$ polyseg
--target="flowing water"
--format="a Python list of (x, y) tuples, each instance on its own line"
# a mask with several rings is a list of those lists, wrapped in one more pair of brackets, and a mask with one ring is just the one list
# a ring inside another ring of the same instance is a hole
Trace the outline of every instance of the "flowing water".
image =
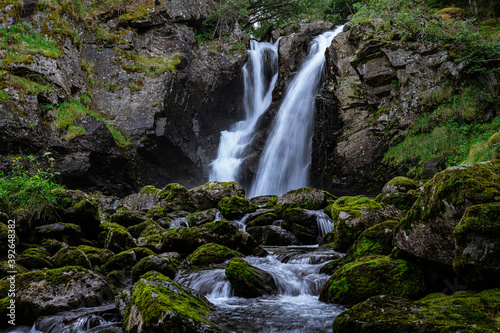
[(288, 247), (266, 247), (270, 255), (264, 258), (254, 257), (243, 258), (246, 262), (271, 274), (278, 288), (278, 294), (249, 299), (234, 297), (230, 284), (225, 275), (223, 267), (195, 272), (181, 271), (175, 279), (181, 284), (199, 291), (205, 295), (209, 301), (217, 306), (217, 310), (211, 320), (222, 328), (232, 332), (329, 332), (336, 316), (346, 309), (341, 306), (319, 302), (318, 297), (321, 287), (327, 280), (329, 276), (319, 273), (321, 266), (327, 261), (337, 258), (341, 255), (329, 249), (322, 249), (317, 246), (292, 246)]
[(315, 108), (315, 98), (319, 92), (322, 84), (322, 76), (325, 60), (325, 51), (337, 34), (342, 31), (343, 25), (335, 30), (324, 33), (314, 39), (311, 45), (308, 57), (297, 74), (289, 85), (277, 115), (270, 135), (266, 143), (259, 165), (255, 180), (250, 191), (250, 197), (269, 194), (281, 195), (290, 190), (304, 187), (308, 185), (308, 177), (311, 158)]
[(245, 149), (252, 141), (254, 133), (254, 128), (260, 115), (267, 109), (272, 100), (272, 91), (276, 83), (278, 75), (278, 46), (279, 40), (274, 43), (260, 42), (252, 40), (250, 44), (250, 49), (248, 52), (248, 60), (242, 70), (244, 79), (244, 97), (243, 104), (246, 115), (246, 120), (236, 123), (230, 131), (222, 131), (219, 145), (217, 158), (211, 164), (212, 170), (210, 174), (210, 181), (237, 181), (239, 167), (244, 158), (243, 154)]

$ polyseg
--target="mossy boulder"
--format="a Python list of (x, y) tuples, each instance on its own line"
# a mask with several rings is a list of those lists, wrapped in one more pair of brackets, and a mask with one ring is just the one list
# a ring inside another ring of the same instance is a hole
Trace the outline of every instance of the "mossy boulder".
[(167, 212), (178, 211), (183, 211), (194, 212), (196, 209), (191, 200), (190, 193), (185, 187), (177, 183), (172, 183), (167, 185), (157, 193), (157, 200), (159, 201), (158, 205), (164, 208)]
[(406, 193), (396, 192), (398, 193), (382, 193), (377, 196), (375, 200), (383, 204), (387, 205), (391, 205), (395, 207), (403, 212), (407, 212), (418, 198), (417, 192), (413, 190)]
[(244, 189), (240, 185), (233, 181), (234, 182), (210, 182), (200, 186), (193, 188), (189, 191), (190, 197), (193, 203), (197, 210), (203, 210), (211, 208), (217, 208), (220, 201), (224, 198), (234, 196), (244, 197), (245, 193)]
[(395, 237), (395, 245), (400, 249), (407, 252), (416, 257), (446, 265), (452, 265), (455, 254), (455, 240), (453, 236), (453, 231), (459, 222), (467, 208), (471, 206), (500, 200), (500, 162), (469, 165), (467, 166), (453, 167), (437, 174), (426, 184), (419, 198), (402, 220)]
[(138, 246), (135, 241), (128, 231), (123, 228), (112, 228), (108, 231), (105, 243), (105, 248), (106, 248), (115, 253), (124, 251)]
[(289, 191), (277, 199), (276, 206), (287, 207), (298, 207), (313, 210), (323, 209), (325, 207), (329, 204), (329, 201), (334, 201), (336, 198), (324, 190), (308, 187)]
[(186, 258), (186, 261), (193, 265), (205, 265), (221, 263), (225, 261), (234, 257), (239, 257), (243, 256), (242, 254), (229, 248), (225, 246), (213, 243), (209, 243), (203, 245), (199, 247), (192, 253)]
[(320, 297), (320, 301), (331, 303), (354, 304), (361, 302), (372, 296), (383, 294), (402, 297), (415, 297), (423, 293), (425, 289), (424, 274), (421, 268), (414, 264), (403, 260), (395, 260), (387, 256), (366, 256), (349, 263), (337, 269), (321, 289)]
[(418, 188), (418, 183), (414, 180), (407, 177), (406, 177), (399, 176), (394, 178), (384, 185), (383, 190), (382, 188), (382, 193), (404, 193)]
[(251, 255), (255, 256), (264, 257), (268, 255), (268, 252), (260, 246), (259, 245), (255, 239), (247, 232), (243, 230), (239, 230), (242, 236), (242, 238), (239, 245), (237, 249), (240, 252), (246, 255)]
[(271, 225), (260, 227), (250, 227), (245, 230), (254, 238), (257, 243), (264, 245), (289, 246), (287, 245), (300, 245), (301, 243), (294, 234), (279, 226)]
[(456, 21), (456, 20), (460, 20), (464, 18), (464, 12), (459, 8), (455, 8), (451, 7), (449, 8), (445, 8), (440, 10), (433, 15), (439, 17), (440, 17), (444, 23), (452, 23)]
[(40, 239), (55, 239), (59, 240), (68, 244), (77, 244), (78, 240), (82, 235), (82, 230), (80, 226), (72, 223), (55, 223), (53, 224), (45, 225), (35, 228), (35, 232)]
[(246, 225), (247, 228), (258, 226), (261, 226), (272, 225), (274, 221), (278, 220), (279, 219), (277, 215), (273, 212), (271, 211), (272, 212), (267, 212), (261, 215), (259, 215), (247, 222)]
[(198, 226), (207, 223), (212, 222), (216, 220), (216, 217), (219, 211), (215, 208), (210, 208), (212, 209), (209, 209), (197, 212), (187, 215), (187, 217), (188, 223), (190, 227)]
[(250, 265), (240, 258), (233, 258), (228, 264), (225, 271), (227, 277), (236, 296), (248, 298), (252, 298), (270, 294), (276, 294), (278, 290), (273, 278), (269, 273)]
[(139, 260), (137, 264), (133, 267), (132, 272), (132, 277), (137, 280), (140, 276), (147, 273), (151, 271), (156, 271), (172, 279), (174, 279), (178, 269), (181, 265), (180, 261), (174, 258), (168, 256), (156, 255), (150, 255)]
[(224, 220), (222, 220), (204, 224), (200, 226), (189, 228), (182, 227), (177, 229), (170, 229), (162, 238), (162, 251), (169, 251), (178, 252), (182, 254), (190, 254), (197, 248), (202, 245), (209, 243), (215, 243), (226, 246), (232, 249), (236, 249), (241, 241), (241, 234), (233, 224)]
[(132, 268), (143, 258), (153, 255), (155, 255), (155, 253), (149, 249), (143, 248), (138, 247), (133, 249), (127, 250), (119, 253), (111, 257), (106, 263), (102, 265), (102, 271), (107, 274), (115, 270), (122, 270), (127, 272), (131, 272)]
[(28, 269), (33, 269), (52, 268), (53, 266), (50, 260), (50, 253), (46, 248), (42, 247), (34, 247), (24, 250), (16, 259), (16, 263)]
[(180, 333), (185, 332), (215, 332), (219, 330), (216, 326), (208, 321), (211, 311), (211, 306), (204, 296), (193, 290), (185, 288), (158, 272), (151, 272), (144, 275), (132, 286), (123, 291), (117, 301), (116, 305), (123, 317), (123, 327), (125, 332), (145, 333), (150, 332)]
[(82, 229), (84, 236), (91, 239), (97, 236), (100, 230), (99, 227), (100, 223), (99, 208), (98, 203), (90, 196), (81, 191), (73, 190), (56, 189), (52, 190), (52, 194), (56, 196), (59, 204), (58, 209), (58, 214), (64, 223), (71, 223), (79, 225)]
[(139, 224), (147, 220), (147, 219), (141, 212), (137, 211), (136, 211), (122, 210), (124, 211), (119, 211), (110, 217), (110, 222), (116, 223), (122, 226), (127, 227), (128, 227)]
[(349, 197), (345, 196), (340, 198), (335, 201), (332, 207), (332, 218), (334, 225), (334, 241), (336, 250), (344, 251), (348, 249), (365, 229), (387, 220), (399, 220), (402, 216), (402, 212), (392, 206), (388, 206), (366, 197), (362, 196)]
[(168, 230), (162, 227), (152, 220), (149, 220), (138, 225), (127, 228), (131, 235), (137, 239), (137, 245), (140, 247), (146, 247), (151, 249), (154, 251), (158, 251), (161, 247), (161, 238)]
[(146, 212), (150, 209), (155, 206), (156, 200), (156, 194), (160, 191), (153, 186), (144, 186), (139, 193), (135, 193), (130, 195), (126, 197), (121, 200), (118, 206), (118, 210), (129, 211), (137, 211)]
[(75, 247), (66, 247), (59, 250), (53, 257), (52, 261), (55, 267), (76, 266), (81, 266), (85, 268), (91, 269), (92, 266), (90, 261), (83, 251)]
[(107, 249), (103, 249), (90, 246), (86, 245), (82, 245), (78, 246), (79, 251), (80, 250), (85, 254), (90, 261), (93, 267), (94, 266), (96, 265), (99, 266), (107, 262), (114, 254), (113, 252)]
[(222, 199), (218, 204), (218, 208), (224, 217), (232, 220), (237, 219), (241, 219), (245, 215), (256, 211), (258, 207), (250, 202), (250, 200), (243, 198), (239, 196), (233, 196), (227, 197)]
[[(71, 266), (61, 268), (46, 270), (38, 270), (27, 273), (17, 274), (15, 283), (16, 289), (16, 325), (27, 325), (31, 326), (36, 319), (41, 316), (54, 314), (62, 311), (66, 311), (83, 307), (94, 307), (113, 300), (113, 295), (107, 283), (103, 278), (89, 270), (81, 267)], [(0, 281), (0, 295), (6, 295), (10, 284), (6, 278)], [(6, 325), (7, 321), (1, 321), (2, 325)], [(5, 308), (1, 308), (0, 312), (4, 313)], [(4, 306), (5, 302), (0, 302), (0, 306)], [(5, 328), (5, 326), (0, 326), (0, 328)]]
[(457, 274), (469, 283), (484, 288), (484, 286), (495, 286), (499, 284), (500, 278), (500, 202), (472, 206), (467, 209), (459, 223), (453, 232), (456, 248), (453, 263), (453, 268)]
[(393, 237), (394, 231), (399, 223), (398, 221), (386, 221), (371, 227), (362, 232), (358, 239), (355, 242), (348, 250), (345, 256), (340, 260), (344, 263), (350, 262), (359, 258), (370, 255), (390, 255), (393, 249)]
[(431, 294), (416, 302), (412, 302), (406, 299), (384, 295), (376, 296), (354, 306), (338, 316), (333, 323), (333, 333), (365, 332), (372, 333), (385, 332), (389, 333), (412, 332), (497, 332), (500, 328), (500, 324), (498, 320), (498, 314), (500, 302), (500, 289), (491, 289), (480, 292), (466, 291), (460, 291), (448, 296), (440, 293)]

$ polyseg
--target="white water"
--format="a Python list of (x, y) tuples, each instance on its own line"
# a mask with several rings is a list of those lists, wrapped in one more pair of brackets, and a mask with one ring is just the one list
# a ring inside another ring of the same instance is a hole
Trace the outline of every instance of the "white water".
[(263, 43), (252, 40), (250, 44), (250, 49), (248, 52), (248, 60), (242, 70), (244, 79), (244, 97), (243, 104), (246, 115), (246, 120), (236, 123), (230, 131), (223, 131), (221, 134), (217, 157), (211, 164), (212, 169), (210, 174), (209, 181), (237, 181), (238, 173), (240, 165), (245, 158), (242, 154), (247, 146), (252, 142), (254, 132), (254, 128), (259, 117), (268, 107), (272, 100), (272, 94), (278, 75), (278, 46), (279, 40), (274, 43), (261, 42)]
[(317, 224), (319, 233), (319, 236), (322, 237), (327, 233), (334, 230), (333, 220), (323, 211), (322, 210), (318, 210), (314, 211), (308, 210), (308, 213), (316, 217)]
[(311, 45), (308, 57), (288, 88), (275, 120), (274, 126), (265, 146), (264, 151), (259, 163), (258, 171), (250, 192), (250, 197), (269, 194), (281, 195), (290, 190), (307, 186), (312, 147), (312, 138), (315, 108), (315, 98), (321, 87), (321, 78), (324, 66), (326, 48), (330, 46), (334, 37), (343, 30), (343, 25), (333, 31), (327, 32), (315, 38)]
[(278, 295), (271, 295), (249, 299), (235, 297), (223, 269), (214, 269), (195, 272), (184, 271), (179, 273), (176, 279), (180, 284), (199, 291), (207, 297), (209, 301), (218, 307), (216, 314), (212, 321), (228, 331), (241, 332), (326, 332), (330, 331), (334, 318), (344, 310), (341, 306), (319, 302), (318, 297), (321, 286), (329, 279), (328, 275), (319, 273), (320, 268), (326, 262), (341, 255), (330, 250), (322, 250), (315, 246), (300, 246), (298, 247), (265, 247), (271, 254), (265, 258), (253, 257), (243, 258), (250, 264), (271, 274), (278, 288)]

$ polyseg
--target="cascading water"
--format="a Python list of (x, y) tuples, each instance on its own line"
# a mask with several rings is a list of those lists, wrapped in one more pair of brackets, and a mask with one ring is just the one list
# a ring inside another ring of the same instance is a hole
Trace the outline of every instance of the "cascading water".
[(308, 57), (288, 88), (275, 120), (273, 128), (265, 146), (263, 154), (260, 160), (257, 175), (250, 192), (250, 197), (269, 194), (281, 195), (290, 190), (307, 186), (309, 169), (311, 158), (315, 98), (321, 87), (321, 81), (325, 60), (325, 51), (336, 35), (342, 31), (343, 25), (333, 31), (327, 32), (315, 38), (311, 46)]
[(243, 105), (246, 113), (246, 120), (236, 123), (233, 127), (231, 131), (222, 131), (221, 135), (217, 158), (211, 164), (212, 169), (210, 175), (210, 181), (231, 181), (238, 180), (238, 171), (241, 163), (244, 159), (243, 152), (246, 147), (251, 143), (255, 125), (259, 117), (268, 107), (272, 100), (272, 91), (276, 83), (278, 74), (278, 46), (279, 40), (274, 43), (260, 42), (252, 40), (250, 44), (250, 49), (248, 52), (248, 60), (243, 69), (244, 85), (245, 85)]

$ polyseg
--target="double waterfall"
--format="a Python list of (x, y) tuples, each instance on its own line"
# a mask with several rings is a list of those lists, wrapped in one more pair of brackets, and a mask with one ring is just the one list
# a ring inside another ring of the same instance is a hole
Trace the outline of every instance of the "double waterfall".
[[(333, 31), (326, 32), (316, 37), (311, 44), (309, 54), (296, 75), (290, 83), (275, 119), (260, 160), (256, 176), (250, 190), (249, 197), (271, 194), (281, 195), (290, 190), (307, 186), (312, 149), (312, 137), (314, 125), (315, 99), (322, 86), (322, 75), (324, 68), (326, 48), (330, 46), (333, 39), (344, 27), (340, 26)], [(245, 158), (243, 154), (245, 149), (252, 141), (256, 122), (269, 106), (272, 100), (271, 95), (278, 76), (278, 41), (273, 44), (252, 42), (248, 61), (243, 70), (245, 88), (244, 103), (247, 119), (236, 124), (231, 132), (222, 131), (217, 158), (211, 163), (212, 169), (210, 180), (221, 181), (238, 180), (239, 167)]]

